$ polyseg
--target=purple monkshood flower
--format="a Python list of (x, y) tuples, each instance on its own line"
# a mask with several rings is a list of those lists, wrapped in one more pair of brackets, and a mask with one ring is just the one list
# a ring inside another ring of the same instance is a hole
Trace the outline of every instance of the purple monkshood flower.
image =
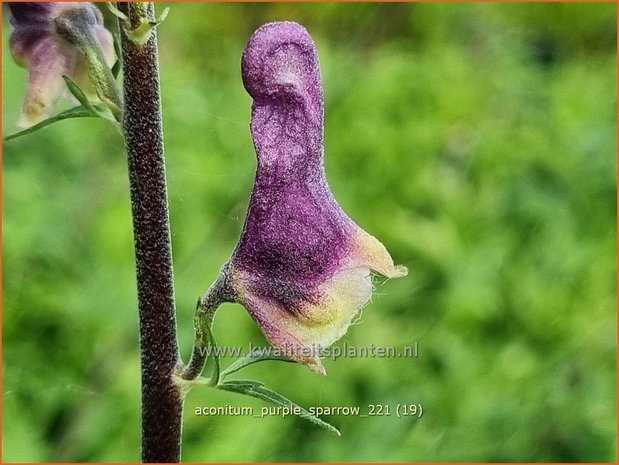
[(21, 66), (29, 70), (29, 82), (19, 126), (26, 127), (33, 125), (49, 116), (56, 102), (66, 89), (62, 75), (68, 75), (88, 94), (95, 94), (91, 73), (97, 65), (96, 59), (101, 57), (109, 66), (115, 62), (115, 55), (112, 34), (104, 28), (101, 12), (92, 3), (80, 2), (53, 2), (47, 3), (25, 2), (9, 2), (9, 20), (14, 28), (10, 37), (10, 50), (16, 62)]
[(383, 244), (355, 224), (340, 208), (329, 189), (323, 165), (323, 93), (318, 60), (313, 40), (304, 27), (291, 22), (265, 24), (250, 38), (242, 58), (242, 74), (244, 86), (253, 99), (250, 127), (257, 155), (257, 173), (243, 232), (231, 258), (221, 272), (234, 301), (244, 305), (262, 330), (269, 342), (295, 360), (305, 364), (318, 373), (326, 373), (319, 359), (319, 349), (327, 347), (343, 336), (362, 307), (369, 302), (373, 291), (371, 270), (389, 278), (406, 276), (407, 268), (394, 264)]

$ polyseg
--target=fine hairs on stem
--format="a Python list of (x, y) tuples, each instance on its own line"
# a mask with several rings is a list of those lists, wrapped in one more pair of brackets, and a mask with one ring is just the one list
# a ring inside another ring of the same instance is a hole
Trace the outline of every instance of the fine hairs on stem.
[(180, 390), (174, 379), (174, 374), (180, 362), (176, 331), (175, 303), (163, 138), (156, 30), (152, 30), (147, 41), (141, 45), (128, 36), (127, 31), (139, 27), (146, 21), (154, 21), (154, 3), (143, 4), (130, 2), (118, 2), (117, 7), (128, 19), (119, 19), (122, 55), (124, 98), (123, 128), (127, 150), (134, 237), (138, 295), (142, 391), (142, 461), (147, 462), (180, 462), (180, 457), (183, 402)]

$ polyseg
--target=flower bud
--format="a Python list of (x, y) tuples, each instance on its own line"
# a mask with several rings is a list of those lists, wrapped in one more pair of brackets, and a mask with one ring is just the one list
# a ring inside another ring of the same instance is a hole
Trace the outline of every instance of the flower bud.
[(47, 3), (25, 2), (9, 2), (9, 20), (14, 28), (10, 37), (10, 50), (17, 63), (29, 70), (29, 82), (19, 126), (26, 127), (33, 125), (49, 116), (59, 98), (66, 89), (62, 76), (66, 75), (72, 78), (89, 96), (96, 97), (108, 104), (119, 105), (119, 99), (109, 68), (115, 61), (115, 55), (112, 34), (103, 27), (103, 19), (101, 13), (92, 3), (78, 2), (53, 2)]
[(242, 58), (242, 74), (244, 86), (253, 99), (250, 127), (257, 155), (256, 178), (243, 231), (235, 251), (222, 272), (237, 301), (246, 307), (269, 341), (287, 355), (320, 373), (325, 373), (318, 352), (342, 337), (361, 308), (370, 301), (373, 289), (370, 271), (392, 278), (406, 276), (406, 267), (395, 265), (382, 243), (355, 224), (340, 208), (329, 189), (323, 165), (323, 95), (318, 60), (312, 38), (306, 30), (296, 23), (269, 23), (256, 31), (249, 41)]

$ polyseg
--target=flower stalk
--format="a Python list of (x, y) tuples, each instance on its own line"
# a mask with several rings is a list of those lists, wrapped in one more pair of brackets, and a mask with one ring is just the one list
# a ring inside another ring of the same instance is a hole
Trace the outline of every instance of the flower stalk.
[[(204, 369), (210, 354), (207, 348), (216, 346), (212, 330), (212, 326), (215, 312), (223, 302), (233, 302), (233, 297), (230, 293), (225, 282), (225, 273), (222, 273), (217, 281), (212, 285), (204, 296), (198, 300), (194, 317), (194, 327), (195, 335), (191, 358), (189, 362), (180, 372), (180, 376), (183, 380), (190, 381), (194, 381), (200, 376)], [(206, 383), (211, 386), (217, 385), (220, 377), (220, 366), (218, 356), (216, 351), (212, 351), (214, 362), (214, 369), (213, 373)]]
[(117, 3), (117, 7), (127, 18), (128, 24), (120, 20), (122, 59), (124, 82), (124, 107), (123, 126), (128, 159), (137, 276), (142, 384), (142, 458), (143, 462), (168, 463), (180, 461), (183, 395), (174, 375), (181, 365), (177, 340), (171, 245), (164, 154), (156, 31), (152, 31), (148, 40), (143, 44), (136, 43), (124, 32), (142, 24), (144, 19), (154, 21), (154, 7), (151, 2), (146, 5), (130, 2)]

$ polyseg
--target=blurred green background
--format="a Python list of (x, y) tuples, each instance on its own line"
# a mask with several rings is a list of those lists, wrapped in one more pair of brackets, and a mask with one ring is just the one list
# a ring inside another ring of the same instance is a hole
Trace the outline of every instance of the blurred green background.
[[(293, 19), (305, 25), (315, 38), (322, 66), (326, 111), (326, 171), (335, 195), (351, 218), (384, 242), (396, 261), (410, 267), (409, 277), (385, 283), (342, 343), (401, 347), (419, 342), (418, 359), (345, 358), (325, 361), (328, 377), (317, 376), (304, 367), (266, 361), (239, 374), (261, 380), (305, 406), (353, 406), (422, 403), (423, 418), (327, 416), (343, 432), (340, 439), (298, 418), (196, 417), (196, 406), (264, 406), (257, 400), (206, 388), (193, 390), (186, 401), (183, 461), (616, 461), (616, 5), (608, 4), (281, 4), (175, 4), (159, 32), (163, 98), (180, 344), (185, 358), (191, 348), (193, 307), (232, 250), (242, 226), (256, 163), (248, 128), (251, 101), (240, 82), (239, 57), (250, 34), (264, 22)], [(134, 461), (139, 459), (139, 365), (134, 267), (125, 156), (120, 136), (102, 120), (64, 121), (37, 134), (3, 144), (3, 461)], [(2, 75), (4, 135), (14, 132), (27, 76), (8, 56), (9, 29), (5, 18)], [(221, 345), (264, 345), (263, 337), (242, 306), (225, 305), (218, 314), (215, 331)]]

